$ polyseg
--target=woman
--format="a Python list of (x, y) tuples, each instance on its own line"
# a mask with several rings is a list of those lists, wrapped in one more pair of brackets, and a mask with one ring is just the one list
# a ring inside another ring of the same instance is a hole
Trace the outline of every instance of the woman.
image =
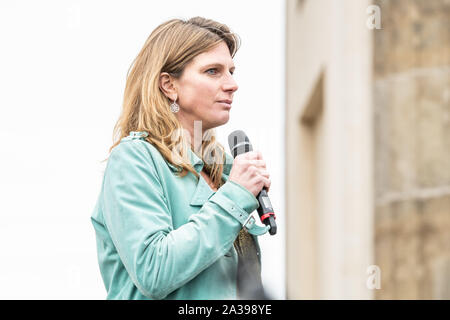
[(239, 46), (238, 38), (224, 25), (209, 19), (196, 17), (186, 21), (174, 19), (159, 25), (151, 34), (128, 72), (122, 112), (114, 130), (117, 140), (111, 148), (100, 194), (91, 218), (96, 233), (98, 257), (101, 273), (107, 292), (107, 299), (210, 299), (263, 298), (260, 270), (260, 254), (256, 236), (264, 233), (268, 230), (249, 221), (249, 216), (259, 205), (255, 197), (264, 186), (270, 189), (270, 182), (264, 161), (259, 152), (248, 152), (233, 159), (215, 139), (214, 128), (228, 122), (233, 95), (238, 87), (232, 76), (234, 69), (233, 58)]

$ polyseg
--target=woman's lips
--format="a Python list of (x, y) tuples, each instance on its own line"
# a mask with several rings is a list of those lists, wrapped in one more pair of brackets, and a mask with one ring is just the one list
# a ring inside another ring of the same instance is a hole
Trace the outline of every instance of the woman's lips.
[(232, 101), (230, 100), (222, 100), (224, 101), (219, 101), (217, 102), (229, 109), (231, 109), (231, 105)]

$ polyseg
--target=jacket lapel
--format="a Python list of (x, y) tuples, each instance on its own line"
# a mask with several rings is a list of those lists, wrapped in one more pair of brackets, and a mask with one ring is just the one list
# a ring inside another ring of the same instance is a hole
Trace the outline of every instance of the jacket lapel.
[[(201, 206), (215, 193), (200, 174), (203, 167), (203, 161), (196, 155), (190, 150), (191, 154), (192, 154), (191, 158), (191, 162), (198, 165), (201, 161), (201, 167), (200, 165), (196, 168), (195, 164), (194, 167), (198, 173), (199, 173), (200, 177), (197, 183), (196, 189), (194, 190), (193, 195), (191, 199), (190, 205), (195, 206)], [(234, 159), (226, 153), (225, 154), (226, 157), (223, 169), (222, 179), (227, 182), (230, 171), (231, 171), (232, 163)], [(199, 168), (199, 170), (196, 169)]]
[(193, 193), (193, 195), (190, 202), (190, 205), (195, 206), (201, 206), (215, 193), (206, 182), (202, 176), (200, 176), (196, 188)]
[[(191, 198), (190, 205), (195, 206), (201, 206), (215, 193), (200, 174), (203, 168), (204, 164), (203, 160), (198, 157), (190, 148), (189, 151), (189, 157), (191, 164), (199, 175), (200, 177), (198, 180), (196, 187)], [(234, 158), (232, 156), (225, 152), (225, 161), (223, 169), (222, 178), (226, 182), (231, 171)], [(171, 170), (175, 172), (180, 171), (177, 167), (166, 161), (167, 164)]]

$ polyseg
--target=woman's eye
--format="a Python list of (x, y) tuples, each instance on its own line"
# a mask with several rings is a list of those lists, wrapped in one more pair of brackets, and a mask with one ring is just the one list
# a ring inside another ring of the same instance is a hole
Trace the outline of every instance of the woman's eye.
[[(212, 74), (216, 74), (217, 70), (217, 68), (211, 68), (213, 69), (209, 69), (205, 72)], [(230, 74), (233, 75), (234, 73), (234, 71), (230, 71)], [(214, 73), (210, 73), (209, 71), (214, 71)]]

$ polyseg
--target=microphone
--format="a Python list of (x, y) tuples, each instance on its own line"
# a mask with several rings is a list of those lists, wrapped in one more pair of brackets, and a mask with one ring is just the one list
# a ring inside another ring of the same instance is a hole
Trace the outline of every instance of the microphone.
[[(268, 196), (266, 187), (264, 187), (256, 197), (259, 203), (259, 207), (257, 209), (258, 214), (261, 220), (265, 225), (270, 226), (269, 232), (271, 236), (272, 235), (276, 234), (277, 228), (275, 221), (275, 214)], [(244, 132), (240, 130), (236, 130), (231, 133), (228, 137), (228, 141), (231, 153), (234, 158), (238, 155), (246, 152), (253, 151), (252, 145), (249, 140), (247, 136)]]

